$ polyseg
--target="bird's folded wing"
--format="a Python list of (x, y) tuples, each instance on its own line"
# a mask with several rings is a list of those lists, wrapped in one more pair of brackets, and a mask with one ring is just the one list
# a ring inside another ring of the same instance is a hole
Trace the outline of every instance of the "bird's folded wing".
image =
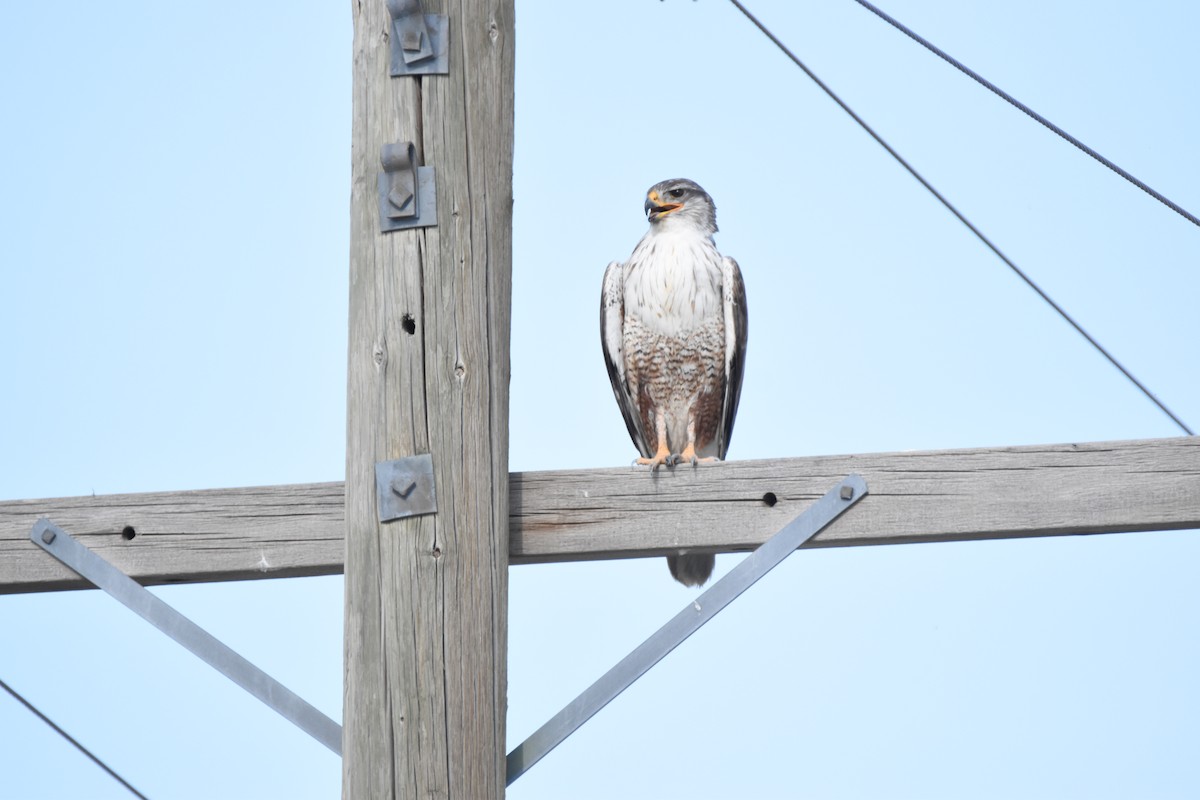
[(624, 264), (613, 261), (607, 268), (604, 275), (600, 313), (601, 338), (606, 366), (615, 397), (623, 415), (630, 436), (643, 457), (649, 457), (650, 453), (637, 408), (636, 398), (632, 396), (626, 376), (623, 346), (624, 302)]

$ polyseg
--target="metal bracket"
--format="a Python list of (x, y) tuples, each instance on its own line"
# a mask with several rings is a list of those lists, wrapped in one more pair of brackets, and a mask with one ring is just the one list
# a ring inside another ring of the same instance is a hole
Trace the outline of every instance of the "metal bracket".
[(507, 786), (512, 783), (630, 685), (759, 579), (866, 495), (868, 491), (865, 481), (859, 475), (850, 475), (765, 542), (634, 650), (511, 752), (507, 756)]
[(411, 142), (382, 145), (381, 162), (383, 169), (378, 178), (378, 187), (381, 231), (385, 232), (410, 228), (435, 226), (437, 222), (436, 187), (433, 167), (417, 166), (415, 162), (415, 145)]
[(376, 490), (380, 523), (408, 517), (436, 513), (437, 508), (432, 456), (427, 453), (395, 460), (378, 462), (376, 466)]
[(77, 541), (62, 529), (43, 518), (33, 526), (30, 537), (33, 542), (58, 560), (132, 610), (144, 619), (316, 739), (340, 756), (342, 752), (342, 727), (337, 723), (143, 587), (116, 567)]
[(392, 20), (390, 75), (394, 77), (409, 75), (448, 74), (448, 15), (424, 14), (419, 0), (386, 0)]

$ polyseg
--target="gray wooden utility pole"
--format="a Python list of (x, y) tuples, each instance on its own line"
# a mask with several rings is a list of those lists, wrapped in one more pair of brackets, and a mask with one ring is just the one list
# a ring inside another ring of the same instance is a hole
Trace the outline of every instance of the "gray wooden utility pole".
[[(508, 537), (508, 406), (510, 314), (514, 30), (512, 0), (448, 0), (426, 3), (424, 11), (449, 15), (449, 75), (389, 78), (390, 17), (384, 0), (354, 0), (354, 59), (346, 504), (345, 679), (343, 797), (358, 800), (390, 798), (502, 798), (504, 791)], [(377, 181), (385, 143), (415, 142), (418, 162), (436, 169), (437, 227), (380, 233)], [(375, 463), (423, 453), (432, 453), (438, 513), (380, 524), (376, 503)]]

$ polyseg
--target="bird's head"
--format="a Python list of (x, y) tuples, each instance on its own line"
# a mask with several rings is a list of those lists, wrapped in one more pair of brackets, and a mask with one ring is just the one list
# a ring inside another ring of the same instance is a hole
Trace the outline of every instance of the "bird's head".
[(644, 207), (649, 221), (653, 226), (667, 224), (687, 224), (701, 229), (710, 235), (717, 231), (715, 206), (711, 198), (703, 188), (693, 181), (686, 179), (672, 179), (656, 183), (648, 192)]

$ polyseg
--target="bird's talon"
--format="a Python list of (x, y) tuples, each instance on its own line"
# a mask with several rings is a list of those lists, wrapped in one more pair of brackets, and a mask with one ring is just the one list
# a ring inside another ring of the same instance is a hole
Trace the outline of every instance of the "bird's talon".
[(640, 457), (635, 460), (636, 464), (650, 467), (651, 471), (656, 471), (658, 467), (664, 464), (672, 465), (671, 459), (671, 455), (664, 447), (656, 452), (654, 456), (649, 458), (644, 457)]

